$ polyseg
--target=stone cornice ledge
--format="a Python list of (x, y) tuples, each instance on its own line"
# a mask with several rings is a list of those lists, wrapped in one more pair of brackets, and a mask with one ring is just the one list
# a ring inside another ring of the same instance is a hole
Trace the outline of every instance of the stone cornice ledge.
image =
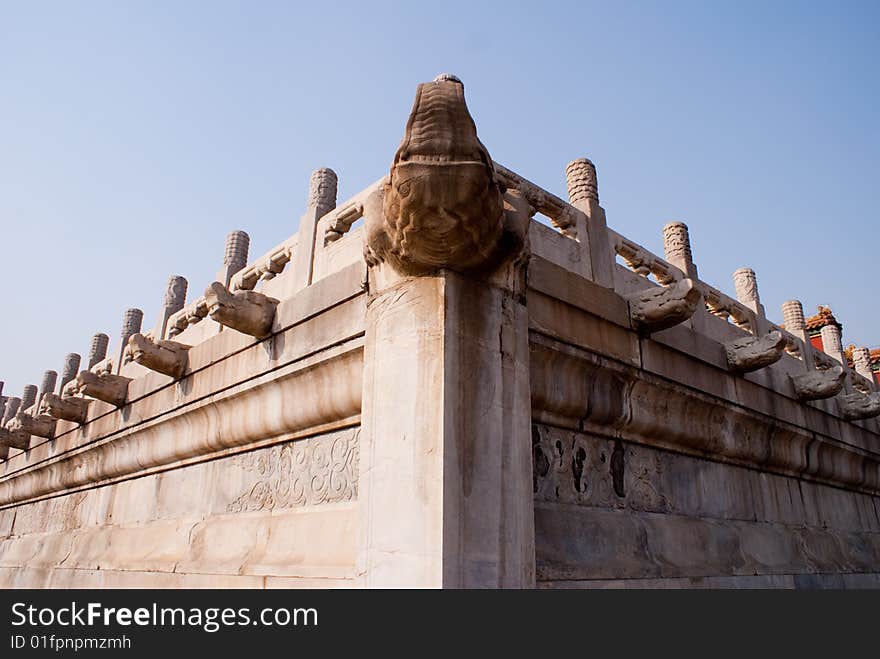
[(623, 364), (537, 334), (530, 336), (533, 420), (546, 424), (625, 440), (707, 458), (876, 494), (880, 491), (880, 456), (732, 404)]
[(274, 438), (281, 442), (297, 432), (300, 436), (321, 432), (334, 425), (356, 424), (361, 405), (363, 362), (363, 339), (359, 338), (260, 377), (139, 426), (126, 429), (17, 473), (0, 482), (0, 508), (49, 496), (55, 496), (197, 461), (211, 459), (236, 448), (265, 443)]

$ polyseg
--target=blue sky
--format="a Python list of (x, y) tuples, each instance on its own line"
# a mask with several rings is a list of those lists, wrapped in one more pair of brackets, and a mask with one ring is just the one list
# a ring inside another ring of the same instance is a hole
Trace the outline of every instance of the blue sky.
[(13, 396), (48, 369), (60, 370), (66, 352), (87, 353), (91, 334), (104, 330), (116, 344), (125, 308), (144, 308), (146, 328), (155, 324), (167, 276), (180, 273), (190, 281), (190, 300), (208, 285), (221, 264), (224, 236), (235, 228), (250, 232), (254, 257), (294, 232), (303, 209), (311, 170), (328, 165), (339, 173), (341, 201), (386, 172), (403, 130), (417, 84), (447, 70), (461, 76), (481, 138), (496, 159), (557, 194), (565, 195), (564, 167), (573, 157), (590, 156), (598, 166), (601, 200), (612, 228), (661, 254), (661, 227), (670, 220), (687, 221), (701, 278), (733, 294), (731, 272), (745, 265), (755, 269), (768, 316), (781, 321), (780, 303), (799, 297), (808, 313), (829, 304), (844, 325), (844, 342), (880, 346), (880, 312), (876, 303), (880, 150), (879, 3), (563, 2), (324, 2), (0, 2), (0, 265), (4, 279), (0, 339), (0, 378)]

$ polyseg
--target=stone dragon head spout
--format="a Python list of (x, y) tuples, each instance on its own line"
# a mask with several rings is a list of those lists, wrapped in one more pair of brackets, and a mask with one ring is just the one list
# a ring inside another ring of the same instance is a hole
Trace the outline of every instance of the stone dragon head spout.
[(367, 218), (367, 259), (370, 264), (387, 260), (398, 272), (417, 276), (443, 267), (463, 272), (483, 271), (497, 265), (522, 243), (521, 236), (512, 240), (506, 235), (504, 189), (496, 177), (493, 162), (487, 150), (478, 138), (475, 124), (466, 107), (463, 84), (455, 77), (445, 73), (429, 83), (419, 84), (403, 139), (395, 155), (388, 181), (383, 190), (382, 212)]

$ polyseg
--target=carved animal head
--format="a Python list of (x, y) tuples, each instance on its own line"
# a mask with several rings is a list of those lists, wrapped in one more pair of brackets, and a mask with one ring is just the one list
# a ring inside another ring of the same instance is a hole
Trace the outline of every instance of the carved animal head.
[(465, 271), (477, 269), (493, 257), (503, 230), (502, 188), (496, 179), (493, 163), (486, 149), (477, 136), (476, 128), (466, 106), (462, 84), (455, 76), (443, 75), (431, 82), (419, 85), (403, 139), (395, 155), (388, 184), (384, 191), (384, 223), (382, 240), (371, 246), (379, 258), (390, 260), (399, 271), (415, 274), (443, 267)]

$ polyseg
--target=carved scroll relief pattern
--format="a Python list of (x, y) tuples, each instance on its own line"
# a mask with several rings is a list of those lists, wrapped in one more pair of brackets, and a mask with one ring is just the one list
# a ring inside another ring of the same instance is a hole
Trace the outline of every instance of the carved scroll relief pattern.
[(254, 484), (227, 505), (229, 513), (297, 507), (357, 500), (357, 490), (360, 428), (299, 440), (237, 456), (234, 461), (236, 466), (256, 477)]
[(536, 501), (555, 502), (592, 506), (660, 512), (667, 512), (676, 508), (662, 489), (664, 466), (659, 454), (628, 443), (592, 437), (583, 434), (534, 424), (532, 428), (534, 497)]

